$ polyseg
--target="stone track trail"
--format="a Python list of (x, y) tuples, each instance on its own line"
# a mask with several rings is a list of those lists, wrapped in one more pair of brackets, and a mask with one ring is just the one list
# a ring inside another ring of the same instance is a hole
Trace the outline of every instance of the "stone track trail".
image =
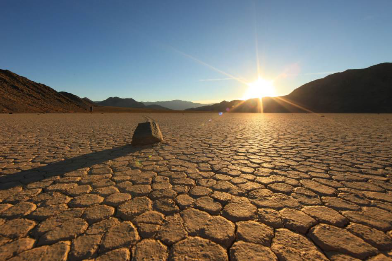
[(392, 115), (350, 114), (326, 114), (324, 118), (316, 114), (195, 114), (148, 114), (159, 123), (166, 142), (152, 146), (130, 147), (133, 130), (143, 119), (143, 114), (26, 114), (0, 115), (0, 260), (18, 261), (23, 260), (97, 260), (293, 260), (392, 260)]

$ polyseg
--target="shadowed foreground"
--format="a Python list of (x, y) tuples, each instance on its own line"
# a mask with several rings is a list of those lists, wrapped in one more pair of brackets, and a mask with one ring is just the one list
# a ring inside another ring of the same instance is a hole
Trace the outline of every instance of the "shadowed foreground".
[(144, 121), (143, 114), (34, 114), (0, 115), (0, 260), (166, 260), (341, 260), (387, 260), (392, 257), (392, 133), (392, 115), (328, 114), (324, 117), (314, 114), (196, 114), (149, 114), (161, 127), (165, 143), (144, 147), (133, 147), (129, 145), (137, 123)]

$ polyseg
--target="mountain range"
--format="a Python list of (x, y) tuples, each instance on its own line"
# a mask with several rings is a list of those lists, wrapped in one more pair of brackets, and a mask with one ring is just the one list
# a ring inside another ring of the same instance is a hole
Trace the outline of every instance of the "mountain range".
[(148, 106), (152, 105), (156, 105), (160, 106), (174, 110), (184, 110), (188, 109), (193, 108), (210, 105), (210, 104), (195, 103), (190, 101), (177, 100), (173, 100), (171, 101), (167, 101), (147, 102), (143, 102), (144, 104)]
[(88, 112), (93, 105), (94, 111), (127, 112), (168, 112), (174, 110), (236, 112), (309, 112), (338, 113), (392, 113), (392, 63), (383, 63), (363, 69), (355, 69), (329, 75), (321, 79), (315, 80), (301, 86), (286, 96), (262, 98), (261, 102), (257, 99), (226, 101), (215, 104), (201, 106), (202, 104), (178, 100), (153, 102), (138, 102), (131, 98), (110, 97), (104, 101), (94, 102), (86, 98), (81, 98), (76, 95), (66, 92), (58, 92), (46, 85), (32, 81), (7, 70), (0, 70), (0, 112), (6, 113), (17, 112)]
[(103, 101), (95, 101), (94, 103), (98, 105), (105, 106), (119, 107), (132, 108), (147, 108), (161, 110), (168, 110), (168, 108), (158, 105), (155, 104), (147, 105), (141, 102), (139, 102), (131, 98), (110, 97)]
[[(72, 112), (89, 112), (92, 106), (94, 111), (101, 112), (161, 112), (168, 111), (168, 109), (157, 106), (146, 106), (142, 103), (138, 103), (132, 99), (126, 99), (127, 103), (131, 100), (139, 106), (128, 108), (130, 107), (112, 106), (104, 106), (96, 103), (87, 98), (81, 98), (71, 93), (65, 92), (58, 92), (50, 87), (40, 83), (35, 82), (14, 73), (8, 70), (0, 70), (0, 113), (25, 113), (38, 112), (42, 113), (49, 112), (59, 112), (63, 113)], [(116, 97), (112, 98), (108, 98), (107, 101), (117, 101)]]
[(184, 110), (186, 109), (209, 105), (210, 104), (206, 104), (196, 103), (190, 101), (176, 100), (168, 101), (146, 102), (139, 102), (131, 98), (110, 97), (103, 101), (96, 101), (93, 103), (103, 106), (125, 107), (130, 108), (148, 108), (162, 110)]

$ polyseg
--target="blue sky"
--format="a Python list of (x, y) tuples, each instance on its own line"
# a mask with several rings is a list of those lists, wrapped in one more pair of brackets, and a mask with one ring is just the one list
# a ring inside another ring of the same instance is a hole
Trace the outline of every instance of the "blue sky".
[(0, 17), (1, 30), (0, 45), (0, 68), (10, 70), (35, 81), (43, 83), (59, 91), (66, 91), (95, 100), (102, 100), (110, 96), (130, 97), (140, 101), (149, 101), (178, 99), (208, 102), (237, 99), (242, 97), (247, 88), (243, 81), (250, 82), (257, 79), (257, 51), (261, 76), (274, 82), (277, 94), (284, 95), (303, 84), (330, 74), (352, 68), (362, 68), (383, 62), (392, 62), (392, 0), (364, 1), (253, 1), (208, 0), (188, 1), (87, 1), (39, 1), (1, 0)]

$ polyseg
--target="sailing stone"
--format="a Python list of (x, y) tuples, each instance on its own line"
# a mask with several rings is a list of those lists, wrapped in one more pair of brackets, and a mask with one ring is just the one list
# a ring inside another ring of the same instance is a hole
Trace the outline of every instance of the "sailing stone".
[(150, 120), (150, 121), (142, 123), (139, 123), (136, 129), (135, 130), (133, 135), (131, 145), (136, 146), (147, 145), (157, 143), (163, 141), (163, 137), (158, 124), (154, 121)]

